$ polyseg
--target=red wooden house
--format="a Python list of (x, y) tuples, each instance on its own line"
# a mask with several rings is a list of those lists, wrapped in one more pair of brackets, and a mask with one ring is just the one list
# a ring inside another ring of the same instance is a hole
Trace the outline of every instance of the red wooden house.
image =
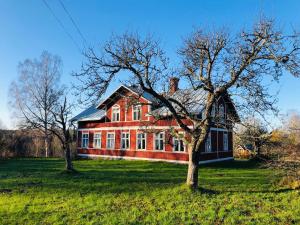
[[(188, 147), (185, 141), (181, 137), (185, 137), (188, 141), (188, 137), (172, 118), (167, 108), (162, 106), (157, 105), (157, 101), (148, 93), (139, 91), (136, 87), (131, 87), (122, 85), (98, 105), (90, 107), (72, 119), (78, 123), (78, 155), (84, 157), (100, 157), (130, 159), (138, 159), (158, 161), (165, 161), (183, 163), (187, 163), (188, 159)], [(218, 161), (232, 159), (233, 155), (232, 132), (232, 125), (216, 126), (211, 129), (208, 139), (202, 149), (202, 155), (201, 160), (204, 162)], [(201, 89), (196, 91), (187, 89), (184, 90), (178, 89), (178, 80), (171, 80), (170, 92), (180, 100), (180, 96), (193, 96), (193, 101), (197, 104), (191, 104), (191, 109), (200, 115), (203, 108), (202, 101), (205, 96), (205, 92)], [(225, 122), (229, 113), (237, 114), (230, 99), (228, 96), (221, 98), (214, 108), (212, 113), (221, 113), (221, 122)], [(185, 120), (186, 125), (192, 126), (192, 122)], [(131, 99), (135, 99), (135, 104), (131, 103)], [(171, 135), (177, 133), (176, 137)]]

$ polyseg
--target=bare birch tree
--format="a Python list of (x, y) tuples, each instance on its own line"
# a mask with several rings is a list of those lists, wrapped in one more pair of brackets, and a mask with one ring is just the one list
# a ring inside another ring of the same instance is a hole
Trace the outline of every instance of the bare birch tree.
[(62, 62), (60, 58), (45, 51), (41, 55), (39, 59), (27, 59), (19, 64), (18, 69), (19, 75), (16, 81), (12, 82), (9, 93), (10, 101), (10, 105), (16, 116), (20, 127), (32, 128), (41, 130), (44, 135), (44, 143), (45, 156), (48, 157), (50, 152), (50, 139), (51, 133), (49, 130), (49, 125), (53, 120), (53, 116), (51, 113), (62, 91), (59, 81), (62, 71)]
[[(86, 52), (86, 60), (80, 73), (75, 74), (81, 82), (78, 89), (81, 93), (85, 93), (88, 100), (99, 99), (106, 91), (109, 85), (116, 79), (124, 81), (124, 75), (130, 74), (129, 81), (151, 95), (162, 105), (166, 107), (179, 126), (192, 137), (189, 146), (189, 163), (187, 177), (187, 185), (192, 188), (198, 188), (198, 175), (201, 145), (203, 146), (213, 123), (211, 113), (214, 105), (220, 97), (230, 94), (240, 112), (256, 110), (261, 116), (265, 111), (274, 110), (274, 100), (264, 79), (268, 79), (272, 82), (277, 81), (285, 70), (296, 76), (300, 75), (299, 59), (300, 47), (298, 34), (285, 35), (281, 29), (277, 28), (272, 20), (262, 19), (250, 29), (242, 31), (235, 36), (224, 30), (208, 31), (203, 29), (197, 29), (185, 39), (182, 47), (178, 52), (182, 62), (181, 67), (177, 72), (170, 68), (169, 61), (165, 53), (160, 46), (160, 42), (150, 36), (143, 38), (137, 34), (126, 33), (119, 36), (113, 36), (104, 46), (100, 54), (94, 48)], [(192, 110), (191, 102), (195, 97), (193, 91), (188, 97), (189, 101), (179, 101), (165, 91), (165, 85), (173, 75), (184, 81), (185, 88), (191, 90), (204, 90), (206, 94), (203, 103), (204, 109), (200, 116)], [(191, 129), (185, 122), (186, 118), (194, 123)]]

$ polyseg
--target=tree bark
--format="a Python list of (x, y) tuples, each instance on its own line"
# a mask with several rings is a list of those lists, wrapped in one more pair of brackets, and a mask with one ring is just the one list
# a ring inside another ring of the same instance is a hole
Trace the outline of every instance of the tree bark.
[(65, 151), (65, 155), (66, 169), (67, 171), (71, 171), (73, 170), (73, 166), (71, 158), (71, 152), (69, 144), (67, 144)]
[(70, 133), (68, 129), (67, 130), (65, 126), (64, 125), (64, 130), (65, 142), (64, 146), (65, 154), (66, 170), (69, 171), (73, 171), (73, 167), (71, 155), (70, 142)]
[(187, 178), (186, 183), (189, 188), (194, 189), (194, 190), (198, 188), (198, 182), (199, 166), (199, 162), (200, 158), (199, 155), (199, 151), (192, 150), (190, 151), (189, 152), (189, 160)]

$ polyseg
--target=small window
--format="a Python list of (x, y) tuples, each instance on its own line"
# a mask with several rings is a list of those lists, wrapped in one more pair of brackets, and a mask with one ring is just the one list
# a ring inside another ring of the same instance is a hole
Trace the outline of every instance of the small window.
[(137, 136), (137, 149), (140, 150), (145, 150), (146, 148), (146, 134), (144, 133), (138, 133)]
[(82, 143), (81, 144), (82, 148), (88, 148), (89, 138), (89, 133), (82, 133)]
[(219, 107), (219, 118), (220, 122), (224, 123), (225, 121), (225, 109), (223, 104), (220, 104)]
[(115, 134), (113, 133), (107, 133), (107, 143), (106, 145), (107, 149), (114, 149), (115, 139)]
[(112, 107), (112, 121), (116, 122), (114, 121), (120, 121), (120, 107), (117, 105), (116, 105)]
[(93, 144), (94, 142), (94, 148), (101, 148), (101, 133), (95, 133), (94, 135), (94, 139)]
[(225, 132), (223, 134), (223, 149), (224, 151), (228, 151), (229, 150), (228, 145), (228, 134), (229, 133)]
[(173, 140), (173, 151), (176, 152), (185, 152), (185, 145), (182, 139), (177, 137), (174, 137)]
[(163, 151), (164, 149), (164, 132), (159, 132), (161, 133), (156, 133), (155, 136), (155, 150), (159, 150)]
[(211, 134), (210, 131), (207, 137), (207, 139), (205, 143), (205, 152), (212, 152), (211, 139)]
[(129, 149), (130, 145), (130, 137), (129, 132), (123, 132), (121, 135), (121, 149)]
[(216, 115), (216, 105), (214, 102), (212, 106), (211, 115), (212, 119), (214, 119)]
[(140, 120), (141, 118), (141, 106), (139, 105), (135, 105), (137, 106), (133, 106), (133, 120)]

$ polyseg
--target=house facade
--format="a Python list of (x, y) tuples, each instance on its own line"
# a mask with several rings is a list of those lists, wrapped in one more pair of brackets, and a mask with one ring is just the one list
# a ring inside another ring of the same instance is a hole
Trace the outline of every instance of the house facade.
[[(157, 105), (155, 99), (149, 94), (138, 91), (136, 87), (130, 87), (122, 85), (98, 105), (90, 107), (78, 115), (74, 119), (78, 123), (77, 143), (78, 155), (82, 157), (96, 157), (111, 158), (134, 159), (188, 163), (188, 142), (190, 138), (178, 125), (176, 121), (172, 118), (165, 107)], [(206, 162), (218, 161), (232, 159), (233, 155), (232, 129), (230, 125), (220, 126), (217, 125), (211, 128), (207, 141), (202, 147), (201, 152), (201, 161)], [(221, 120), (226, 120), (228, 112), (234, 108), (230, 100), (221, 98), (215, 105), (212, 113), (221, 112)], [(202, 92), (192, 93), (193, 99), (200, 102), (204, 96)], [(171, 84), (171, 89), (174, 93), (179, 95), (182, 91), (177, 88), (178, 84)], [(184, 120), (185, 124), (192, 127), (193, 123), (188, 120)], [(196, 107), (197, 111), (201, 109), (201, 104), (197, 104), (200, 108)], [(198, 115), (202, 116), (200, 110)]]

